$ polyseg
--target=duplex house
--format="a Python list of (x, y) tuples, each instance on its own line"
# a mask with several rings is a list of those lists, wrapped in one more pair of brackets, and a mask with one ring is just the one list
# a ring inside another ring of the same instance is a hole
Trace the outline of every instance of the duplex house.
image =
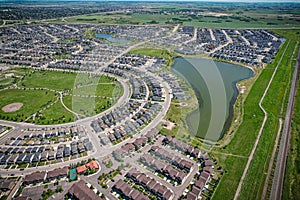
[(44, 171), (40, 172), (36, 172), (25, 176), (23, 183), (26, 185), (33, 184), (37, 183), (42, 182), (45, 180), (46, 176), (46, 172)]

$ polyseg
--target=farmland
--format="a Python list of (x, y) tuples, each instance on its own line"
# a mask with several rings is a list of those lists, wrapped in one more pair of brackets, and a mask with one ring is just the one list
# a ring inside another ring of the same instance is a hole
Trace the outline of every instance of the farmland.
[[(242, 17), (236, 15), (214, 16), (197, 16), (179, 15), (175, 14), (173, 15), (159, 14), (155, 15), (149, 14), (127, 14), (119, 13), (111, 15), (109, 14), (88, 15), (77, 17), (72, 17), (64, 19), (64, 22), (71, 23), (82, 23), (105, 24), (128, 24), (145, 25), (158, 24), (162, 25), (171, 24), (181, 24), (187, 26), (209, 27), (212, 28), (273, 28), (294, 27), (299, 27), (299, 19), (291, 18), (286, 17), (278, 18), (274, 15), (263, 15), (265, 14), (258, 15), (251, 13), (247, 14)], [(58, 20), (54, 21), (49, 21), (60, 23), (61, 21)]]
[[(218, 3), (211, 5), (201, 4), (201, 9), (197, 3), (190, 3), (186, 6), (194, 7), (193, 12), (189, 12), (180, 5), (180, 3), (169, 5), (165, 3), (148, 3), (147, 5), (148, 11), (143, 13), (137, 12), (108, 12), (68, 17), (62, 19), (60, 18), (48, 21), (54, 23), (81, 23), (104, 24), (125, 24), (146, 25), (161, 24), (159, 25), (180, 24), (187, 26), (192, 26), (216, 28), (285, 28), (289, 27), (292, 28), (299, 27), (299, 21), (297, 5), (292, 4), (288, 4), (282, 7), (282, 5), (269, 3), (266, 10), (265, 4), (260, 4), (256, 5), (239, 3), (238, 7), (235, 5), (223, 3)], [(280, 7), (282, 8), (282, 13), (278, 14), (276, 10)]]

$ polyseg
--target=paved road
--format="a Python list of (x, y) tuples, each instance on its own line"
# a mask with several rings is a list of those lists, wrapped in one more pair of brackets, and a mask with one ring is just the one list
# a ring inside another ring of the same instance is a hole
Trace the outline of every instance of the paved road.
[(268, 118), (268, 114), (264, 108), (263, 108), (262, 104), (267, 93), (274, 78), (278, 69), (279, 65), (280, 65), (282, 60), (285, 55), (285, 53), (290, 42), (289, 42), (285, 48), (285, 49), (274, 71), (266, 89), (265, 90), (261, 99), (259, 103), (259, 107), (260, 107), (264, 114), (264, 118), (256, 140), (254, 145), (252, 149), (246, 165), (243, 173), (241, 178), (237, 189), (234, 198), (234, 200), (237, 200), (241, 190), (243, 182), (246, 177), (248, 170), (252, 160), (258, 144), (263, 131), (267, 120)]
[(298, 79), (300, 64), (300, 53), (299, 51), (298, 57), (293, 76), (291, 88), (290, 92), (288, 105), (285, 118), (284, 124), (279, 150), (277, 157), (276, 167), (275, 169), (274, 176), (271, 193), (270, 199), (274, 200), (278, 200), (282, 199), (283, 185), (285, 173), (287, 159), (289, 151), (291, 134), (291, 123), (293, 115), (294, 106), (296, 95)]

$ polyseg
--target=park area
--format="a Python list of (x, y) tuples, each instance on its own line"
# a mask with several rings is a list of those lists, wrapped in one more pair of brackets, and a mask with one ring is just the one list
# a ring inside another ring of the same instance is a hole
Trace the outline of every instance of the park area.
[[(18, 68), (13, 70), (5, 71), (1, 73), (2, 81), (5, 84), (0, 91), (0, 119), (19, 122), (28, 122), (38, 124), (57, 124), (71, 122), (76, 120), (78, 116), (83, 117), (95, 115), (111, 107), (123, 93), (123, 87), (116, 79), (105, 75), (94, 75), (55, 71), (44, 71)], [(8, 79), (7, 83), (4, 79)]]

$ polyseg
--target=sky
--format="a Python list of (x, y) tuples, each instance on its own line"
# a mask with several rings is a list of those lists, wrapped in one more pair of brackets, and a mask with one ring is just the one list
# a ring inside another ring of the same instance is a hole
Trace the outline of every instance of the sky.
[[(296, 2), (300, 3), (300, 0), (111, 0), (114, 1), (154, 1), (152, 2), (158, 1), (156, 2), (163, 1), (198, 1), (215, 2), (250, 2), (248, 3), (255, 2)], [(72, 0), (75, 1), (111, 1), (109, 0)], [(16, 0), (0, 0), (0, 2), (13, 2)], [(54, 1), (58, 1), (56, 0), (40, 0), (40, 1), (49, 2)], [(31, 0), (23, 0), (28, 2)], [(71, 0), (64, 0), (67, 1), (73, 1)], [(39, 0), (33, 0), (35, 1), (39, 1)]]
[[(63, 1), (100, 1), (98, 2), (105, 1), (138, 1), (142, 2), (142, 1), (161, 2), (170, 2), (175, 1), (173, 2), (178, 2), (183, 1), (181, 2), (188, 1), (199, 2), (203, 1), (208, 2), (246, 2), (250, 3), (257, 2), (277, 2), (281, 3), (288, 2), (293, 2), (300, 3), (300, 0), (60, 0)], [(16, 1), (20, 2), (20, 0), (0, 0), (0, 2), (11, 3)], [(32, 0), (35, 2), (47, 2), (56, 1), (58, 0)], [(31, 2), (31, 0), (23, 0), (23, 2)]]

